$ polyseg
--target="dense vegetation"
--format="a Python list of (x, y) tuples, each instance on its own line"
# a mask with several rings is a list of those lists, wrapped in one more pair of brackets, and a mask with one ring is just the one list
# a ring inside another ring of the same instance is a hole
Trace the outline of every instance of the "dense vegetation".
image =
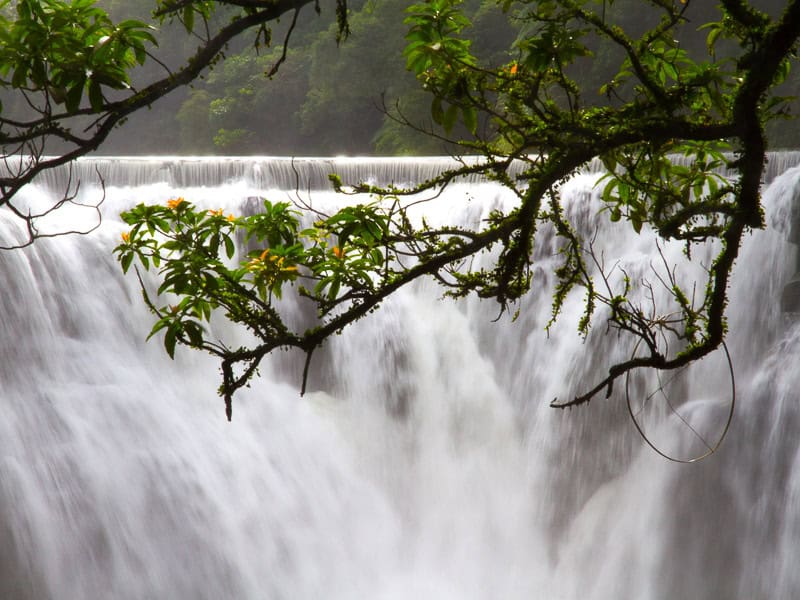
[[(256, 48), (249, 42), (233, 41), (218, 66), (187, 89), (176, 90), (144, 113), (131, 117), (140, 136), (113, 134), (100, 151), (109, 154), (150, 153), (200, 154), (323, 155), (352, 154), (408, 155), (447, 154), (454, 147), (401, 124), (389, 116), (399, 109), (414, 124), (424, 128), (430, 126), (430, 100), (406, 69), (402, 51), (405, 45), (404, 11), (410, 3), (399, 0), (360, 0), (349, 3), (351, 32), (345, 43), (337, 45), (334, 15), (324, 11), (321, 18), (312, 18), (312, 9), (299, 19), (292, 36), (287, 59), (272, 77), (267, 76), (283, 52), (281, 44), (291, 19), (286, 18), (272, 26), (273, 47)], [(508, 60), (511, 44), (524, 24), (506, 15), (495, 0), (466, 0), (461, 9), (473, 24), (470, 31), (474, 52), (493, 64)], [(612, 73), (619, 50), (601, 38), (591, 42), (593, 57), (573, 65), (573, 77), (588, 89), (598, 90)], [(706, 33), (696, 29), (715, 17), (716, 3), (694, 2), (686, 10), (690, 26), (677, 33), (681, 47), (694, 57), (706, 54)], [(170, 57), (173, 66), (189, 55), (194, 46), (178, 25), (151, 19), (159, 28), (159, 58)], [(607, 15), (633, 36), (647, 26), (647, 13), (639, 0), (618, 0), (606, 6)], [(149, 19), (153, 4), (151, 0), (101, 0), (115, 18)], [(794, 121), (770, 128), (772, 148), (793, 147), (800, 128)], [(784, 86), (787, 95), (800, 91), (800, 70), (793, 71)], [(764, 0), (753, 4), (774, 15), (782, 8), (782, 0)], [(148, 62), (134, 78), (148, 80), (144, 72), (155, 73), (158, 65)], [(718, 50), (720, 57), (729, 50), (722, 41)], [(595, 101), (602, 102), (604, 97), (598, 93)]]
[[(430, 121), (430, 103), (405, 67), (403, 18), (408, 3), (397, 0), (356, 1), (348, 3), (350, 32), (345, 44), (337, 41), (337, 23), (329, 11), (314, 19), (311, 8), (295, 23), (286, 59), (275, 73), (270, 74), (284, 53), (283, 42), (292, 18), (273, 23), (271, 32), (272, 46), (259, 46), (235, 40), (226, 48), (225, 59), (189, 89), (175, 91), (144, 114), (131, 117), (142, 136), (112, 135), (101, 151), (110, 154), (141, 153), (303, 155), (368, 154), (441, 154), (452, 147), (400, 125), (385, 113), (399, 104), (404, 112), (421, 125)], [(478, 42), (486, 51), (504, 56), (516, 32), (495, 2), (468, 1), (466, 9), (475, 21)], [(159, 29), (159, 58), (170, 57), (173, 66), (192, 52), (192, 40), (181, 34), (180, 26), (152, 19)], [(153, 9), (151, 0), (100, 1), (114, 18), (144, 18)], [(157, 63), (147, 63), (133, 77), (145, 81), (158, 71)], [(357, 117), (358, 127), (351, 125)]]

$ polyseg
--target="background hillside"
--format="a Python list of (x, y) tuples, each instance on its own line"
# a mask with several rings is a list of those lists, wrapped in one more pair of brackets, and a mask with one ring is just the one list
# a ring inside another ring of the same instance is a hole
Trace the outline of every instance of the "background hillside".
[[(350, 3), (352, 36), (337, 47), (333, 12), (324, 10), (319, 17), (311, 9), (302, 12), (292, 37), (287, 59), (273, 78), (266, 76), (280, 56), (288, 22), (281, 23), (272, 32), (272, 47), (254, 49), (251, 37), (241, 40), (240, 46), (229, 48), (225, 57), (202, 81), (165, 99), (149, 110), (135, 116), (100, 149), (105, 154), (337, 155), (342, 154), (420, 155), (448, 153), (452, 148), (393, 120), (387, 113), (397, 114), (398, 109), (412, 122), (423, 128), (430, 128), (430, 99), (407, 71), (402, 53), (405, 33), (404, 12), (411, 2), (400, 0), (356, 0)], [(478, 52), (489, 62), (500, 63), (513, 59), (512, 41), (524, 32), (524, 25), (503, 13), (494, 0), (468, 0), (463, 4), (474, 25), (471, 34)], [(193, 51), (192, 41), (178, 24), (159, 24), (159, 59), (174, 66)], [(679, 43), (694, 53), (705, 53), (706, 32), (696, 29), (717, 15), (714, 3), (696, 2), (689, 13), (690, 22)], [(598, 42), (593, 57), (578, 65), (580, 78), (599, 90), (617, 59), (614, 50)], [(609, 17), (631, 32), (646, 25), (647, 14), (640, 0), (618, 0), (609, 6)], [(142, 18), (152, 11), (152, 0), (109, 0), (100, 3), (110, 10), (115, 18)], [(799, 130), (795, 121), (781, 121), (770, 132), (772, 148), (796, 147)], [(785, 86), (787, 95), (797, 95), (800, 90), (800, 68), (795, 68)], [(139, 73), (142, 81), (159, 72), (161, 67), (152, 61)], [(772, 12), (780, 11), (782, 0), (762, 0), (761, 7)], [(584, 101), (602, 103), (607, 100), (598, 93), (596, 97)], [(224, 12), (215, 17), (225, 20)]]

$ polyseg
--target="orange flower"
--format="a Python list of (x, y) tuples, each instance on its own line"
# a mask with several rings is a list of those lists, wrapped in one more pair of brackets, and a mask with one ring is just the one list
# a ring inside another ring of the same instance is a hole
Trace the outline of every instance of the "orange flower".
[(216, 210), (211, 209), (207, 213), (211, 216), (222, 216), (223, 214), (223, 210), (224, 209), (220, 208)]
[(230, 214), (226, 217), (229, 222), (234, 222), (235, 220), (235, 216), (232, 214)]
[(179, 205), (180, 205), (186, 201), (183, 197), (179, 197), (177, 198), (171, 199), (167, 201), (167, 206), (168, 208), (173, 210), (179, 207)]
[(121, 238), (124, 243), (127, 243), (129, 240), (130, 236), (130, 232), (122, 232), (121, 234)]
[(335, 246), (331, 249), (333, 253), (336, 258), (341, 259), (345, 256), (345, 251), (341, 248), (337, 246)]
[(509, 71), (511, 75), (516, 75), (518, 70), (518, 66), (517, 63), (513, 63), (510, 68)]

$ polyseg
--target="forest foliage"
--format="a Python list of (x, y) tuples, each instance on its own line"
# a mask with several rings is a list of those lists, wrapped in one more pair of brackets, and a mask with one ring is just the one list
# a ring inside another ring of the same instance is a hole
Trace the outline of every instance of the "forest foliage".
[[(273, 48), (256, 48), (251, 44), (233, 44), (217, 67), (190, 88), (173, 94), (136, 121), (144, 133), (140, 141), (113, 137), (102, 151), (108, 153), (146, 153), (155, 151), (188, 154), (323, 156), (347, 154), (412, 155), (449, 154), (453, 146), (401, 124), (396, 118), (398, 109), (407, 120), (423, 129), (431, 127), (430, 100), (407, 69), (402, 53), (406, 44), (403, 20), (409, 3), (401, 0), (361, 0), (349, 3), (350, 36), (343, 44), (337, 44), (333, 16), (300, 19), (293, 34), (287, 59), (275, 75), (268, 76), (283, 51), (279, 44), (288, 25), (286, 20), (273, 27)], [(466, 0), (459, 9), (471, 23), (469, 34), (476, 54), (492, 65), (509, 59), (513, 41), (525, 30), (523, 21), (509, 17), (496, 0)], [(573, 63), (571, 75), (587, 89), (596, 90), (592, 102), (602, 103), (605, 97), (599, 90), (612, 74), (620, 50), (601, 38), (589, 42), (592, 57)], [(716, 2), (691, 2), (686, 16), (691, 25), (675, 33), (681, 48), (691, 56), (705, 56), (708, 31), (697, 30), (716, 16)], [(654, 12), (642, 6), (641, 0), (617, 0), (606, 5), (607, 16), (633, 37), (651, 24)], [(771, 126), (769, 131), (772, 148), (795, 147), (800, 128), (794, 121)], [(106, 1), (112, 13), (127, 18), (147, 15), (152, 8), (149, 0)], [(167, 55), (186, 56), (191, 46), (182, 35), (160, 36), (161, 44), (169, 44)], [(800, 92), (800, 69), (790, 73), (783, 87), (787, 96)], [(777, 14), (785, 4), (780, 0), (763, 0), (753, 4), (771, 14)], [(729, 50), (727, 41), (721, 39), (716, 47), (720, 59)]]

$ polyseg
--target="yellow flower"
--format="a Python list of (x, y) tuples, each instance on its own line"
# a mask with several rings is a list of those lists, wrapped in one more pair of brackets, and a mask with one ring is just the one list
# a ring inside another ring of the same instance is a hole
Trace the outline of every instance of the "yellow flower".
[(289, 265), (291, 266), (284, 267), (283, 270), (284, 271), (295, 272), (297, 271), (297, 266), (293, 265)]
[(178, 208), (179, 205), (185, 202), (185, 200), (182, 196), (177, 198), (171, 199), (167, 201), (167, 207), (174, 210), (174, 209)]
[(226, 217), (229, 222), (231, 222), (235, 221), (235, 216), (232, 214), (230, 214)]
[(130, 236), (130, 232), (122, 232), (121, 234), (121, 238), (124, 243), (127, 243), (129, 240)]
[(211, 216), (222, 216), (223, 214), (223, 210), (224, 209), (220, 208), (216, 210), (212, 209), (207, 212)]
[(263, 261), (269, 253), (269, 248), (266, 248), (261, 254), (259, 258), (260, 261)]

